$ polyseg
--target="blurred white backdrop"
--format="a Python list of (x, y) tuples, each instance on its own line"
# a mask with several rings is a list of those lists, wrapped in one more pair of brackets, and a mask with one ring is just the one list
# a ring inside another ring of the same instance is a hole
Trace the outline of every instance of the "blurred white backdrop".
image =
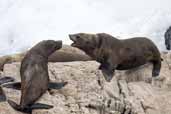
[(68, 37), (68, 34), (72, 33), (83, 32), (94, 33), (101, 32), (105, 32), (122, 39), (131, 37), (136, 36), (144, 36), (148, 37), (155, 42), (155, 43), (161, 50), (165, 49), (164, 43), (164, 39), (163, 35), (166, 30), (171, 24), (171, 9), (170, 0), (0, 0), (0, 55), (3, 55), (20, 52), (29, 48), (39, 41), (46, 39), (63, 40), (63, 43), (70, 44), (71, 42)]

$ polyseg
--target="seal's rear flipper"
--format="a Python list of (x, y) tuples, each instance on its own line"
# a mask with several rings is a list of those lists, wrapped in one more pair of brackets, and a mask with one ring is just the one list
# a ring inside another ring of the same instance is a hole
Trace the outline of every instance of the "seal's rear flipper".
[(0, 86), (0, 102), (2, 102), (6, 101), (6, 97), (4, 93), (2, 88)]
[(23, 108), (23, 109), (19, 106), (21, 105), (19, 105), (14, 102), (10, 100), (8, 100), (9, 105), (14, 109), (17, 111), (18, 111), (31, 114), (32, 113), (32, 109), (28, 107), (27, 108)]
[(14, 102), (10, 100), (8, 100), (8, 102), (12, 108), (13, 107), (16, 111), (18, 111), (26, 113), (30, 113), (31, 114), (32, 112), (32, 110), (37, 109), (47, 109), (54, 108), (52, 107), (54, 106), (45, 104), (37, 103), (33, 104), (33, 105), (22, 108), (19, 106), (21, 105), (19, 105)]
[(58, 83), (54, 82), (50, 82), (48, 86), (49, 89), (60, 89), (65, 86), (68, 82), (64, 82)]
[[(54, 82), (50, 82), (48, 85), (48, 88), (51, 89), (60, 89), (65, 86), (68, 82), (64, 82), (58, 83)], [(21, 90), (21, 82), (14, 82), (12, 83), (4, 84), (1, 86), (8, 88), (12, 88), (17, 90)]]
[(10, 77), (4, 77), (0, 78), (0, 85), (4, 83), (13, 82), (14, 80), (14, 78)]
[(11, 83), (4, 84), (1, 86), (8, 88), (12, 88), (17, 90), (21, 90), (21, 82), (15, 82)]
[(30, 106), (31, 111), (32, 110), (35, 109), (50, 109), (54, 107), (51, 105), (44, 104), (40, 103), (36, 103)]

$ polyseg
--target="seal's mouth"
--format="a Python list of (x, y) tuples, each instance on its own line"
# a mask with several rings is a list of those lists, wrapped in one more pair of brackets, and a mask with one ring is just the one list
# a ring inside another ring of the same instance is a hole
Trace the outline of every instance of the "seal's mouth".
[(69, 35), (70, 40), (74, 41), (73, 42), (71, 45), (71, 46), (76, 47), (77, 45), (77, 40), (75, 36), (73, 35)]

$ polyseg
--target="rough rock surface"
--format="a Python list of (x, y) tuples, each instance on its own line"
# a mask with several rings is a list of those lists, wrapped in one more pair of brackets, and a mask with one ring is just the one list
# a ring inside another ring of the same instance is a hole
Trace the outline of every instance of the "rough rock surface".
[[(51, 81), (56, 82), (68, 82), (68, 84), (62, 88), (58, 90), (51, 90), (50, 92), (46, 92), (37, 102), (39, 102), (54, 105), (54, 108), (47, 110), (34, 110), (32, 114), (171, 114), (171, 53), (164, 53), (163, 56), (164, 60), (162, 63), (162, 67), (161, 72), (159, 77), (155, 78), (151, 78), (152, 68), (152, 64), (147, 64), (138, 68), (126, 71), (117, 71), (114, 77), (110, 83), (106, 82), (103, 77), (102, 73), (98, 69), (99, 64), (95, 61), (79, 62), (72, 62), (64, 63), (60, 62), (56, 63), (49, 63), (49, 72)], [(6, 75), (15, 77), (18, 82), (20, 79), (19, 73), (20, 63), (13, 63), (11, 64), (6, 64), (2, 76)], [(19, 103), (20, 99), (20, 91), (11, 89), (3, 88), (6, 94), (7, 98)], [(14, 110), (9, 106), (7, 102), (0, 102), (0, 114), (23, 114)]]

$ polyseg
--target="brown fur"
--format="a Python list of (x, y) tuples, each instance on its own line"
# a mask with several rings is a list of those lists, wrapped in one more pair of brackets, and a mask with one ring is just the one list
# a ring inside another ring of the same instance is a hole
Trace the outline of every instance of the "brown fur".
[(29, 50), (22, 61), (21, 66), (20, 72), (21, 78), (21, 94), (20, 105), (18, 105), (13, 102), (9, 100), (9, 104), (14, 108), (17, 110), (26, 112), (29, 111), (29, 112), (32, 111), (28, 108), (37, 100), (45, 93), (48, 88), (49, 81), (48, 68), (48, 56), (52, 54), (55, 50), (60, 49), (62, 46), (62, 41), (44, 40), (46, 41), (42, 41)]
[(70, 39), (74, 42), (71, 46), (76, 47), (82, 50), (91, 57), (97, 61), (101, 63), (99, 69), (101, 69), (104, 75), (106, 80), (109, 81), (112, 79), (114, 72), (115, 68), (117, 70), (126, 70), (140, 66), (145, 64), (148, 62), (152, 62), (154, 67), (153, 66), (152, 76), (158, 76), (160, 71), (161, 65), (161, 59), (159, 50), (157, 48), (153, 42), (147, 38), (143, 37), (138, 37), (122, 40), (120, 40), (108, 34), (104, 33), (93, 34), (81, 33), (77, 33), (79, 34), (75, 34), (69, 35)]

